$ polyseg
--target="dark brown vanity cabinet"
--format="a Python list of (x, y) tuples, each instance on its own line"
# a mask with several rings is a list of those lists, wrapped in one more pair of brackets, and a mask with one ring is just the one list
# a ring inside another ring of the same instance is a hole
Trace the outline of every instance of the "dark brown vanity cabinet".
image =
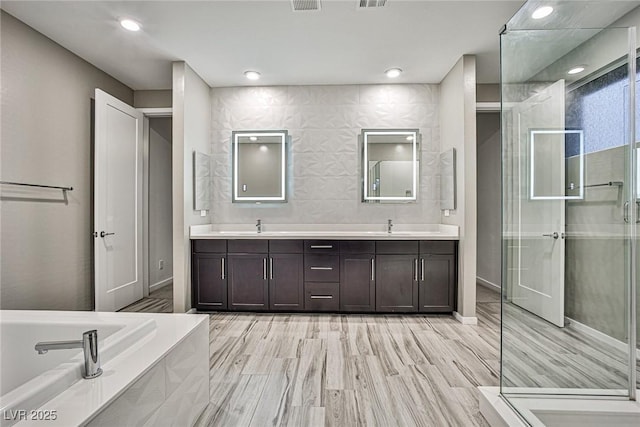
[(193, 289), (192, 296), (193, 306), (199, 310), (222, 310), (227, 309), (227, 296), (226, 241), (202, 240), (194, 241), (193, 247), (192, 268)]
[(340, 310), (348, 312), (373, 312), (376, 308), (375, 297), (376, 293), (375, 284), (375, 241), (342, 241), (340, 244)]
[(455, 241), (378, 241), (376, 249), (376, 311), (385, 312), (452, 312), (455, 308), (456, 248)]
[(453, 312), (455, 308), (456, 260), (456, 247), (455, 242), (449, 241), (422, 241), (420, 244), (420, 266), (419, 289), (419, 312)]
[(304, 267), (305, 309), (311, 311), (339, 311), (340, 307), (340, 274), (339, 241), (310, 240), (304, 240)]
[(197, 310), (280, 311), (326, 311), (408, 313), (413, 312), (451, 312), (455, 310), (457, 257), (457, 245), (455, 241), (348, 240), (340, 241), (243, 239), (233, 240), (203, 240), (193, 240), (193, 305)]
[(300, 311), (304, 309), (304, 284), (303, 241), (299, 240), (270, 240), (269, 245), (269, 308), (274, 311)]
[(228, 308), (232, 310), (253, 311), (263, 311), (269, 309), (269, 290), (268, 286), (269, 268), (268, 240), (228, 240)]

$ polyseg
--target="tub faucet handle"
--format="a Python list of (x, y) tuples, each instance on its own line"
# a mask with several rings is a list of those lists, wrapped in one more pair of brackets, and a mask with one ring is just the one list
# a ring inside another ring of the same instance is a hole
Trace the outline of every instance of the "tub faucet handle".
[(390, 233), (392, 232), (393, 222), (392, 224), (392, 219), (388, 219), (387, 228), (387, 232)]

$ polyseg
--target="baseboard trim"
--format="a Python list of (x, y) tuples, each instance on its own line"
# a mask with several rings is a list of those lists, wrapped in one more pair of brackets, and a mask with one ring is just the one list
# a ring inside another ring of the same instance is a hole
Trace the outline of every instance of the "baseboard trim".
[(466, 317), (459, 314), (458, 312), (454, 311), (453, 314), (454, 318), (458, 321), (464, 325), (477, 325), (478, 321), (477, 317)]
[(477, 283), (481, 285), (486, 288), (500, 292), (501, 290), (501, 286), (477, 276), (476, 279)]
[(196, 314), (197, 312), (196, 308), (192, 308), (190, 309), (185, 313), (188, 314)]
[[(629, 345), (598, 330), (584, 324), (566, 316), (565, 317), (565, 322), (568, 322), (568, 326), (593, 338), (598, 340), (611, 347), (624, 352), (628, 351)], [(636, 354), (639, 359), (640, 357), (640, 349), (636, 348)]]
[(149, 286), (149, 292), (152, 292), (170, 284), (173, 282), (173, 277), (170, 277), (166, 279), (156, 283)]

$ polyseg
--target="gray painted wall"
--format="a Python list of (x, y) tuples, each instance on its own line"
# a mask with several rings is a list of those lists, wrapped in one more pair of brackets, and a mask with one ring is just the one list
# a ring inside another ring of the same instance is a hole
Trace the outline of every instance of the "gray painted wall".
[(449, 216), (441, 215), (442, 223), (458, 226), (460, 231), (458, 275), (458, 313), (473, 322), (475, 317), (476, 295), (476, 243), (477, 237), (476, 190), (476, 86), (475, 82), (476, 70), (475, 56), (463, 55), (449, 72), (441, 84), (441, 121), (442, 151), (455, 147), (457, 155), (457, 167), (456, 191), (457, 199), (456, 210), (452, 210)]
[[(171, 128), (171, 118), (149, 118), (149, 264), (149, 285), (153, 292), (154, 286), (166, 281), (173, 276), (172, 244), (172, 184), (171, 163), (172, 159)], [(159, 269), (159, 263), (161, 259), (164, 263), (164, 269)]]
[(68, 193), (68, 204), (62, 203), (62, 192), (42, 189), (27, 190), (3, 185), (0, 189), (0, 236), (0, 309), (91, 310), (93, 305), (92, 214), (91, 186), (92, 168), (92, 100), (95, 88), (99, 88), (131, 104), (134, 91), (8, 14), (1, 11), (0, 40), (2, 92), (1, 141), (0, 151), (1, 163), (0, 176), (2, 180), (55, 185), (73, 186), (74, 190)]
[(172, 90), (136, 90), (134, 93), (134, 107), (139, 108), (170, 108), (172, 105)]
[[(212, 107), (213, 204), (211, 216), (212, 223), (254, 223), (258, 217), (266, 223), (386, 223), (388, 217), (399, 223), (439, 223), (440, 219), (437, 174), (439, 144), (439, 85), (405, 85), (296, 86), (215, 88), (211, 91)], [(417, 203), (385, 205), (361, 203), (360, 158), (358, 136), (362, 128), (419, 128), (422, 135), (420, 192)], [(291, 155), (292, 164), (288, 204), (240, 204), (231, 202), (232, 177), (230, 142), (232, 130), (261, 130), (287, 129), (292, 138)]]
[(483, 282), (501, 287), (501, 160), (500, 128), (500, 112), (494, 113), (481, 113), (477, 115), (477, 181), (478, 195), (477, 202), (478, 218), (477, 253), (477, 276)]
[(174, 62), (173, 67), (173, 77), (172, 106), (173, 110), (172, 143), (172, 172), (173, 230), (174, 312), (178, 313), (188, 311), (191, 307), (191, 245), (189, 235), (191, 225), (207, 224), (212, 221), (208, 215), (202, 216), (194, 208), (193, 152), (198, 151), (206, 154), (210, 154), (211, 96), (209, 86), (184, 62)]

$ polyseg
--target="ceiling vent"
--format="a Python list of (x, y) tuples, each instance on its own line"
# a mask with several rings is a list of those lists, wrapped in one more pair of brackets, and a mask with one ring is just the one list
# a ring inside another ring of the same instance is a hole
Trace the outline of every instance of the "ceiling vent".
[(386, 5), (387, 0), (360, 0), (359, 3), (359, 7), (362, 8), (371, 8), (382, 7)]
[(292, 7), (293, 11), (317, 11), (321, 9), (320, 0), (291, 0)]

